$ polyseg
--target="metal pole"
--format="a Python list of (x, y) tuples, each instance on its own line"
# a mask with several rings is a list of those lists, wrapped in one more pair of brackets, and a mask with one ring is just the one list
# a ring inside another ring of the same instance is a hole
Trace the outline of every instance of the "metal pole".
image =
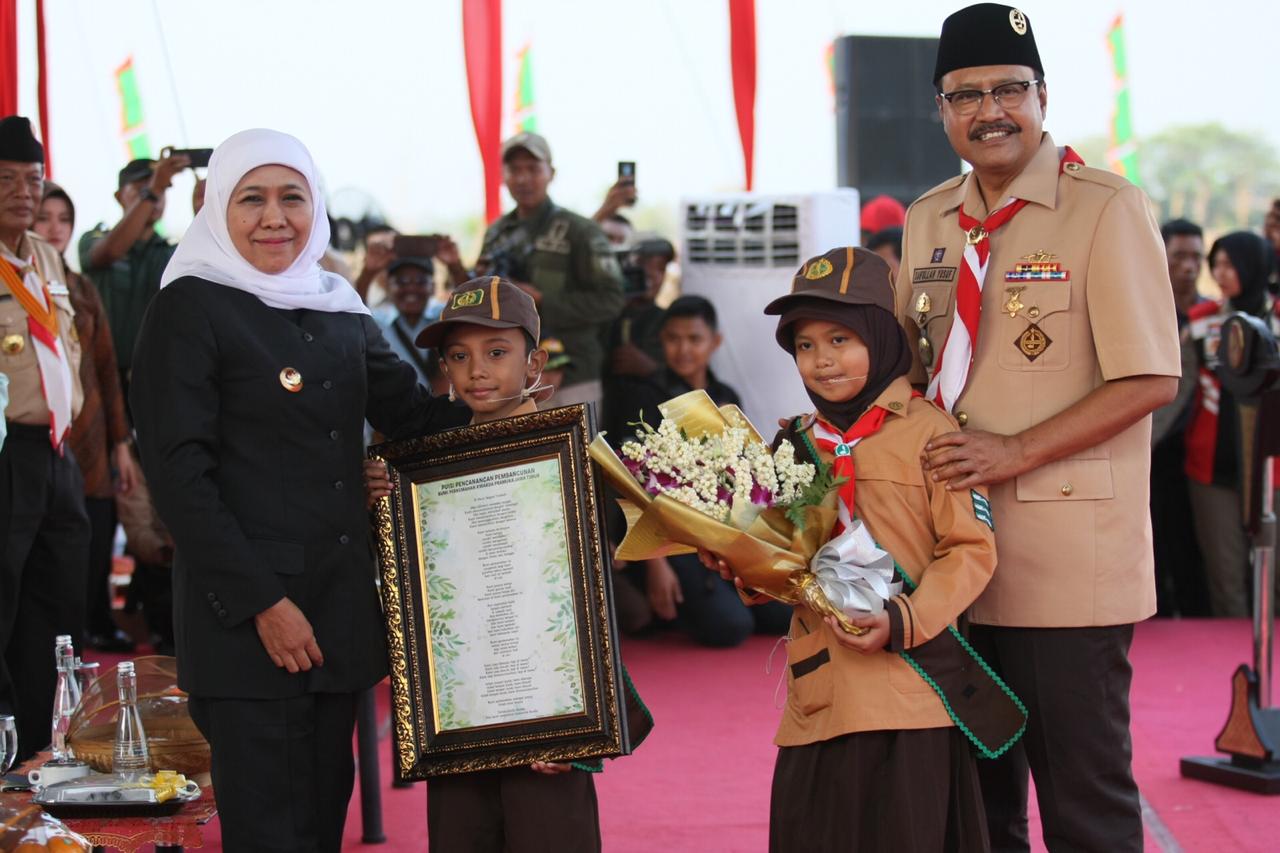
[(357, 751), (358, 757), (362, 826), (362, 841), (366, 844), (385, 843), (386, 837), (383, 829), (378, 748), (378, 730), (376, 716), (375, 686), (363, 692), (357, 700)]
[(1275, 457), (1267, 456), (1263, 461), (1260, 522), (1255, 542), (1254, 590), (1254, 668), (1258, 683), (1258, 704), (1261, 709), (1271, 708), (1273, 612), (1275, 595), (1274, 556), (1276, 541), (1273, 470)]

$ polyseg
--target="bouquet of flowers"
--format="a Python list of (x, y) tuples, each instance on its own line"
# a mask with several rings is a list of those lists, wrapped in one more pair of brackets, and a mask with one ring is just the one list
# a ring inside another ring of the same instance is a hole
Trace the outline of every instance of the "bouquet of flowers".
[(701, 547), (720, 555), (749, 589), (790, 604), (803, 604), (819, 614), (835, 616), (845, 630), (857, 634), (866, 632), (850, 624), (848, 616), (879, 612), (887, 598), (898, 591), (892, 558), (877, 547), (859, 521), (828, 543), (838, 513), (827, 497), (839, 484), (828, 467), (795, 462), (794, 448), (785, 439), (774, 452), (736, 406), (717, 408), (705, 391), (694, 391), (661, 404), (662, 420), (657, 430), (645, 425), (636, 440), (623, 443), (620, 456), (598, 435), (588, 450), (607, 478), (623, 495), (622, 505), (628, 520), (628, 531), (617, 551), (619, 559), (638, 560), (691, 552)]

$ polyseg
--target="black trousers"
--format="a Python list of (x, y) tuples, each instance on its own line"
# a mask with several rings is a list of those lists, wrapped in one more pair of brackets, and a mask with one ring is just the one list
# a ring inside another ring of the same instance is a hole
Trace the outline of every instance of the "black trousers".
[(19, 763), (49, 744), (56, 675), (53, 650), (56, 635), (69, 634), (77, 643), (84, 634), (85, 586), (90, 530), (84, 503), (82, 475), (68, 446), (61, 455), (51, 447), (48, 428), (10, 423), (0, 459), (0, 650), (0, 712), (14, 713), (19, 737)]
[(971, 642), (1025, 703), (1029, 714), (1027, 730), (1021, 741), (1002, 758), (977, 762), (993, 851), (1030, 851), (1027, 820), (1028, 772), (1034, 777), (1045, 845), (1051, 851), (1142, 852), (1144, 843), (1139, 793), (1132, 775), (1129, 696), (1132, 672), (1128, 656), (1133, 634), (1133, 625), (1058, 629), (1016, 628), (972, 625)]
[(552, 776), (537, 773), (524, 767), (432, 777), (427, 781), (428, 850), (441, 853), (597, 853), (602, 849), (596, 796), (592, 774), (577, 770)]
[(354, 779), (353, 736), (357, 694), (316, 694), (277, 700), (224, 699), (190, 696), (190, 716), (211, 745), (211, 774), (220, 820), (223, 848), (228, 851), (298, 851), (339, 851)]
[(109, 638), (117, 628), (112, 617), (109, 584), (112, 565), (113, 543), (117, 520), (115, 498), (86, 497), (85, 503), (91, 529), (88, 559), (86, 590), (87, 632)]
[(668, 558), (679, 580), (684, 601), (678, 610), (678, 618), (690, 631), (699, 644), (712, 647), (735, 647), (755, 633), (777, 636), (786, 635), (794, 608), (778, 601), (749, 607), (741, 601), (733, 584), (706, 570), (694, 555), (678, 555)]

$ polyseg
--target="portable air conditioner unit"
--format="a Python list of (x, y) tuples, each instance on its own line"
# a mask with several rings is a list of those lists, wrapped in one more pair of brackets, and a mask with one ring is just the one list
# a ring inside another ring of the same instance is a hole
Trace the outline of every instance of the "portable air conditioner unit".
[(746, 414), (767, 439), (771, 439), (778, 419), (814, 410), (790, 357), (775, 342), (776, 317), (763, 315), (763, 308), (772, 300), (790, 291), (791, 279), (803, 260), (839, 246), (860, 243), (859, 195), (856, 189), (844, 188), (821, 192), (791, 195), (730, 194), (682, 200), (682, 293), (704, 296), (715, 305), (724, 342), (713, 358), (712, 370), (740, 394)]

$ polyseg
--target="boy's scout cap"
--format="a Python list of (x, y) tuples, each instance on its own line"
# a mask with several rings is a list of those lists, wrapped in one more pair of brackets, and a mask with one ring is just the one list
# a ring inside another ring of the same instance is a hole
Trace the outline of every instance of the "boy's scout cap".
[(552, 159), (549, 145), (546, 139), (539, 134), (528, 132), (522, 132), (504, 141), (501, 147), (501, 159), (505, 163), (510, 153), (516, 150), (524, 150), (537, 159), (546, 163), (550, 164)]
[(1031, 67), (1041, 78), (1044, 72), (1029, 18), (1019, 9), (995, 3), (979, 3), (960, 10), (946, 18), (941, 30), (933, 80), (935, 87), (948, 72), (964, 68), (997, 65), (1014, 65)]
[(885, 260), (871, 251), (858, 247), (840, 247), (806, 261), (794, 276), (790, 293), (772, 301), (763, 311), (768, 315), (781, 315), (794, 303), (801, 299), (822, 299), (845, 304), (864, 304), (876, 306), (893, 313), (896, 307), (890, 269)]
[(495, 275), (471, 280), (458, 287), (451, 295), (439, 319), (425, 329), (416, 339), (417, 346), (424, 348), (440, 348), (452, 324), (472, 324), (495, 328), (521, 328), (536, 341), (540, 338), (540, 322), (535, 303), (529, 295), (509, 281)]

